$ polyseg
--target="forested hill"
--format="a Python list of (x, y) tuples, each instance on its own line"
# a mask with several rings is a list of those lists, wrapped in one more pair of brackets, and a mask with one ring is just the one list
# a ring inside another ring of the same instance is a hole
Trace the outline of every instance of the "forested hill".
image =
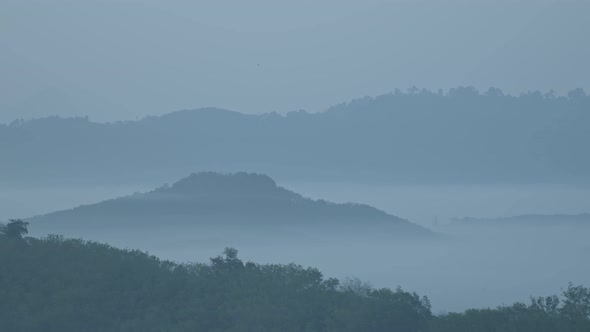
[(319, 113), (291, 112), (283, 116), (276, 114), (249, 115), (218, 109), (187, 110), (135, 121), (100, 124), (83, 119), (48, 118), (29, 121), (17, 121), (9, 125), (0, 125), (0, 180), (5, 183), (12, 181), (18, 183), (68, 180), (77, 183), (84, 181), (164, 181), (196, 170), (237, 171), (257, 171), (283, 179), (302, 180), (372, 180), (402, 182), (444, 182), (461, 183), (484, 182), (546, 182), (590, 181), (590, 130), (590, 97), (580, 90), (574, 90), (566, 97), (556, 97), (551, 94), (532, 93), (519, 96), (509, 96), (496, 89), (481, 93), (471, 88), (456, 88), (446, 93), (412, 90), (406, 93), (397, 92), (376, 97), (354, 100)]
[(205, 229), (209, 232), (218, 232), (231, 236), (229, 229), (240, 232), (241, 237), (249, 233), (270, 233), (274, 236), (287, 233), (280, 230), (297, 230), (307, 233), (342, 235), (365, 234), (406, 237), (421, 236), (435, 237), (434, 233), (420, 226), (367, 205), (350, 203), (340, 204), (307, 198), (277, 185), (270, 177), (261, 174), (247, 173), (224, 174), (209, 172), (191, 174), (170, 186), (164, 186), (146, 193), (141, 193), (35, 217), (28, 220), (46, 233), (70, 234), (74, 229), (81, 232), (76, 234), (92, 234), (93, 230), (104, 232), (118, 233), (125, 229), (135, 230), (140, 228), (144, 231), (157, 229), (168, 234), (175, 232), (183, 234), (192, 233), (200, 233)]
[(226, 249), (223, 256), (212, 258), (209, 264), (180, 264), (162, 260), (138, 251), (116, 249), (107, 245), (55, 236), (43, 239), (21, 238), (27, 224), (16, 221), (0, 229), (0, 330), (14, 332), (149, 331), (257, 331), (280, 332), (289, 331), (428, 332), (491, 332), (495, 331), (522, 332), (584, 332), (590, 329), (590, 288), (570, 286), (562, 297), (535, 298), (530, 304), (516, 304), (496, 309), (475, 310), (438, 317), (431, 315), (429, 299), (402, 290), (374, 289), (354, 279), (342, 282), (324, 277), (320, 271), (295, 265), (264, 265), (240, 261), (235, 249)]

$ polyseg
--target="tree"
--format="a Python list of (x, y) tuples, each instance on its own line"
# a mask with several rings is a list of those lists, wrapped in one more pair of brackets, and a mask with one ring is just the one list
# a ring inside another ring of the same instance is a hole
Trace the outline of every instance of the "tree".
[(9, 238), (13, 238), (22, 239), (23, 235), (28, 234), (28, 227), (29, 223), (24, 221), (20, 219), (11, 219), (8, 223), (1, 228), (0, 231), (2, 233)]
[(576, 286), (570, 283), (567, 290), (564, 291), (563, 296), (565, 297), (563, 306), (561, 310), (564, 315), (572, 319), (579, 319), (586, 320), (590, 319), (590, 288), (586, 288), (582, 285)]
[(571, 99), (581, 99), (585, 97), (586, 97), (586, 95), (585, 91), (581, 88), (577, 88), (569, 92), (568, 93), (568, 97)]

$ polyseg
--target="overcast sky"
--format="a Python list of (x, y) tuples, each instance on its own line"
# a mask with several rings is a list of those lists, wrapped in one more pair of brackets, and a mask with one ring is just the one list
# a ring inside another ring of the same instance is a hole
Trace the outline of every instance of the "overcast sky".
[(578, 87), (590, 89), (590, 1), (559, 0), (485, 1), (434, 0), (348, 1), (160, 1), (0, 0), (0, 122), (58, 114), (63, 116), (86, 115), (97, 121), (131, 119), (183, 109), (214, 106), (250, 113), (299, 110), (320, 111), (334, 104), (367, 95), (373, 96), (413, 86), (435, 89), (471, 85), (483, 90), (493, 85), (511, 93), (552, 89), (561, 94)]

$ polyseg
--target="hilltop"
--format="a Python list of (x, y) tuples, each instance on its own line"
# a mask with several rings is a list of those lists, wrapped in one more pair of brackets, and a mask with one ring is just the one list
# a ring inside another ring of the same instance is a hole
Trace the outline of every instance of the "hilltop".
[(430, 236), (434, 234), (425, 228), (367, 205), (350, 203), (338, 204), (320, 200), (313, 200), (279, 186), (269, 176), (253, 173), (245, 173), (225, 174), (204, 172), (193, 174), (176, 182), (170, 186), (166, 185), (149, 192), (136, 194), (35, 217), (28, 219), (37, 229), (46, 233), (87, 234), (106, 231), (119, 232), (128, 229), (155, 230), (171, 234), (175, 232), (218, 232), (243, 230), (242, 234), (258, 232), (289, 235), (289, 229), (311, 234), (351, 234), (399, 237), (416, 236)]

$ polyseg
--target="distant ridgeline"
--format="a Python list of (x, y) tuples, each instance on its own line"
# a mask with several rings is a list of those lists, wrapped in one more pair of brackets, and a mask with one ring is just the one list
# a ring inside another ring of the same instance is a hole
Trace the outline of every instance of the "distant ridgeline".
[(476, 218), (472, 217), (456, 218), (452, 220), (455, 224), (474, 225), (553, 225), (576, 224), (585, 224), (590, 226), (590, 213), (585, 213), (581, 214), (549, 214), (545, 215), (539, 214), (530, 214), (515, 216), (500, 218)]
[(295, 265), (263, 265), (240, 260), (235, 249), (227, 248), (222, 256), (212, 258), (209, 264), (179, 264), (162, 260), (139, 251), (117, 249), (103, 244), (54, 236), (43, 239), (23, 238), (26, 224), (17, 222), (16, 227), (9, 223), (8, 229), (22, 228), (20, 232), (6, 232), (6, 227), (0, 227), (0, 330), (8, 332), (55, 332), (188, 331), (246, 332), (256, 331), (279, 332), (491, 332), (590, 332), (590, 288), (570, 285), (561, 297), (532, 298), (530, 304), (518, 303), (493, 309), (476, 309), (439, 316), (432, 315), (428, 298), (401, 290), (375, 289), (355, 279), (343, 281), (324, 277), (319, 270)]
[(367, 205), (350, 203), (340, 204), (307, 198), (279, 186), (269, 176), (251, 173), (224, 174), (207, 172), (191, 175), (169, 186), (164, 186), (146, 193), (138, 193), (128, 196), (35, 217), (28, 220), (38, 229), (48, 233), (68, 234), (72, 231), (111, 230), (116, 233), (127, 227), (134, 230), (160, 229), (164, 232), (183, 232), (203, 230), (219, 230), (229, 234), (231, 230), (243, 229), (244, 232), (266, 232), (297, 229), (310, 233), (321, 231), (332, 234), (347, 233), (360, 235), (365, 234), (388, 236), (435, 236), (432, 232), (408, 221), (391, 215)]
[(213, 170), (227, 172), (254, 171), (294, 180), (369, 180), (403, 182), (450, 182), (454, 183), (489, 182), (590, 181), (590, 98), (579, 88), (562, 97), (537, 92), (516, 96), (504, 95), (498, 88), (481, 93), (472, 88), (455, 88), (446, 94), (414, 89), (406, 93), (397, 92), (372, 98), (367, 97), (338, 105), (320, 113), (292, 112), (284, 116), (276, 114), (249, 115), (213, 108), (181, 111), (134, 121), (99, 124), (80, 118), (67, 119), (50, 118), (0, 125), (0, 181), (18, 183), (56, 181), (61, 184), (67, 179), (75, 183), (95, 181), (140, 181), (178, 177), (196, 170)]

